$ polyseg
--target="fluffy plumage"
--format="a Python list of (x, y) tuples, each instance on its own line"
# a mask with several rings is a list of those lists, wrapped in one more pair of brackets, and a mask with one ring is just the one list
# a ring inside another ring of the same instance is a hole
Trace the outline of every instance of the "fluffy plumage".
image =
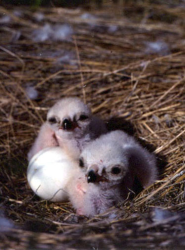
[(74, 157), (78, 157), (81, 151), (88, 142), (106, 132), (106, 128), (104, 122), (98, 118), (92, 115), (91, 110), (81, 100), (77, 98), (72, 97), (70, 98), (64, 98), (58, 101), (48, 112), (47, 117), (47, 121), (42, 125), (39, 133), (31, 149), (28, 154), (28, 161), (37, 153), (41, 150), (47, 147), (52, 147), (59, 146), (63, 148), (66, 152)]
[(157, 177), (157, 172), (155, 156), (142, 147), (134, 138), (121, 131), (113, 131), (93, 141), (85, 147), (80, 156), (79, 164), (83, 172), (80, 176), (77, 176), (73, 183), (70, 193), (70, 199), (74, 207), (77, 211), (77, 213), (89, 216), (104, 212), (110, 207), (122, 201), (127, 197), (130, 190), (136, 191), (135, 188), (135, 183), (137, 180), (144, 189), (155, 181)]

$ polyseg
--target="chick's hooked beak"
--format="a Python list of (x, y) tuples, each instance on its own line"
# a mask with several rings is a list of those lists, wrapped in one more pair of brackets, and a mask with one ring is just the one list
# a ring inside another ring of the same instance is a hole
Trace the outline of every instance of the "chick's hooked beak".
[(87, 182), (90, 183), (97, 183), (101, 181), (103, 182), (108, 180), (104, 177), (103, 173), (104, 174), (103, 172), (102, 175), (99, 175), (98, 172), (98, 166), (93, 166), (89, 171), (87, 174)]
[(61, 125), (61, 129), (69, 131), (73, 131), (77, 126), (78, 128), (78, 125), (76, 121), (71, 121), (71, 120), (67, 118), (65, 119), (64, 119)]
[(87, 181), (88, 183), (92, 182), (93, 183), (97, 181), (97, 174), (93, 171), (95, 170), (90, 170), (88, 173), (87, 177)]

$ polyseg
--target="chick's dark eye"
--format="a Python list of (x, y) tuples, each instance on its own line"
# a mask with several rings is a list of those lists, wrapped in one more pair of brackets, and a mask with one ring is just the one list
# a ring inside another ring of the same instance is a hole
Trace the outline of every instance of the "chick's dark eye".
[(82, 159), (79, 159), (79, 165), (82, 169), (84, 167), (84, 163)]
[(79, 119), (80, 121), (84, 121), (88, 119), (89, 117), (87, 115), (83, 114), (84, 115), (80, 115)]
[(116, 175), (120, 173), (121, 171), (120, 167), (114, 167), (111, 169), (111, 173)]
[(52, 117), (48, 119), (48, 122), (51, 124), (57, 123), (57, 121), (55, 117)]

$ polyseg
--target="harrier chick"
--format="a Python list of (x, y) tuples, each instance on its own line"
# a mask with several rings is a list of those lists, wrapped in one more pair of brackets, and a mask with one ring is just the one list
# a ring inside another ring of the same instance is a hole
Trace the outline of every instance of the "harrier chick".
[(156, 161), (154, 155), (150, 153), (145, 149), (132, 137), (121, 131), (113, 131), (98, 138), (85, 147), (80, 156), (79, 164), (83, 172), (83, 173), (76, 177), (71, 188), (72, 191), (69, 191), (71, 201), (74, 207), (77, 211), (77, 213), (90, 216), (104, 212), (109, 208), (126, 199), (130, 191), (137, 192), (135, 183), (138, 181), (143, 188), (147, 187), (155, 181), (157, 177)]
[(42, 125), (39, 133), (31, 149), (28, 154), (28, 161), (37, 153), (41, 150), (47, 147), (52, 147), (59, 146), (61, 147), (74, 157), (78, 157), (80, 153), (84, 147), (88, 142), (106, 132), (106, 128), (104, 122), (98, 118), (92, 115), (91, 111), (88, 106), (83, 103), (80, 99), (73, 97), (68, 98), (64, 98), (58, 101), (48, 112), (47, 117), (47, 121)]

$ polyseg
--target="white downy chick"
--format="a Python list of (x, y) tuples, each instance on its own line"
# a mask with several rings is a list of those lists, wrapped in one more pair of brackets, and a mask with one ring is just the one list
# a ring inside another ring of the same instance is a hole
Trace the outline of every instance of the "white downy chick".
[(48, 112), (47, 117), (47, 121), (42, 125), (39, 133), (31, 149), (28, 154), (28, 161), (37, 153), (44, 148), (49, 147), (60, 146), (74, 157), (78, 157), (82, 149), (91, 140), (96, 138), (107, 131), (104, 122), (100, 119), (92, 115), (90, 110), (79, 98), (72, 97), (68, 98), (64, 98), (58, 101)]
[[(109, 208), (113, 206), (127, 198), (130, 191), (135, 189), (136, 181), (139, 181), (140, 185), (145, 188), (153, 183), (157, 177), (156, 161), (154, 155), (150, 153), (139, 144), (138, 144), (134, 138), (121, 131), (113, 131), (93, 141), (85, 147), (80, 156), (79, 164), (84, 174), (74, 180), (72, 190), (74, 190), (72, 194), (69, 192), (71, 202), (79, 214), (90, 216), (104, 212)], [(80, 193), (81, 195), (80, 199), (78, 199)]]
[(73, 173), (77, 170), (79, 170), (78, 164), (67, 155), (62, 148), (58, 147), (54, 147), (50, 148), (46, 148), (42, 150), (33, 157), (30, 162), (27, 171), (27, 179), (30, 186), (34, 193), (43, 199), (57, 202), (58, 201), (63, 201), (68, 200), (68, 195), (67, 188), (70, 184), (71, 180), (75, 174)]

